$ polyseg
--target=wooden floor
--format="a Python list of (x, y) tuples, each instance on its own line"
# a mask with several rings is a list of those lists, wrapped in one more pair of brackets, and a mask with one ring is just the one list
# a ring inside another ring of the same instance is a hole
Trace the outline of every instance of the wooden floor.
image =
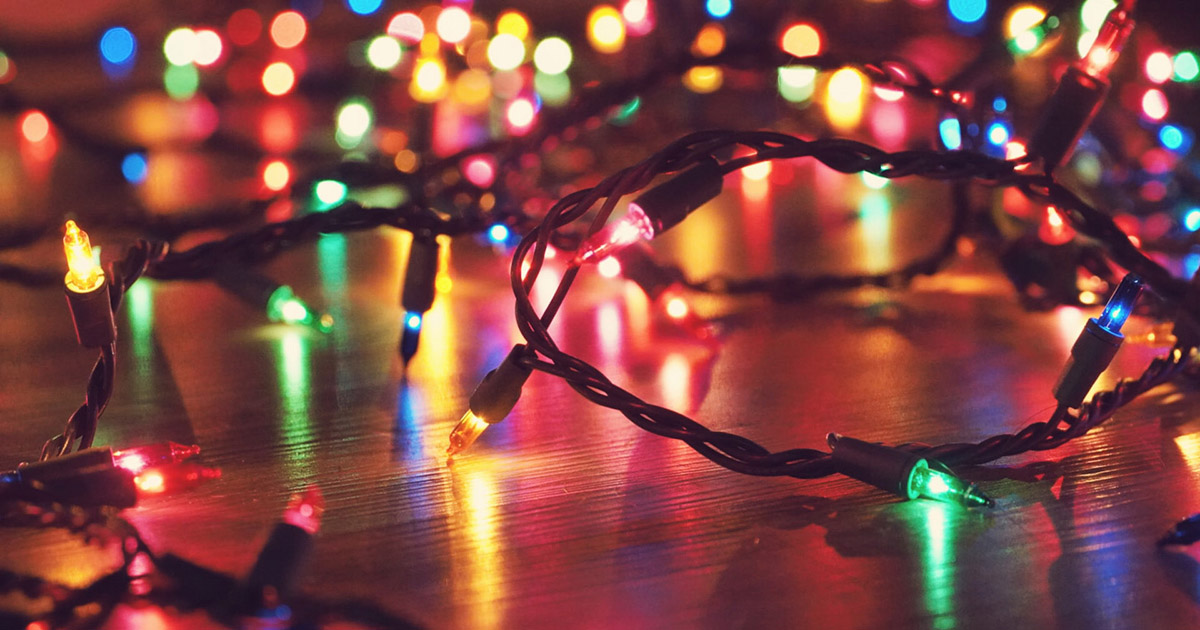
[[(153, 547), (237, 575), (245, 574), (291, 493), (318, 483), (328, 506), (303, 589), (314, 596), (363, 598), (421, 625), (440, 628), (841, 627), (861, 628), (1194, 627), (1200, 620), (1200, 568), (1194, 551), (1161, 552), (1153, 542), (1174, 520), (1200, 509), (1200, 396), (1188, 389), (1161, 388), (1088, 436), (1053, 452), (1012, 459), (967, 474), (998, 502), (993, 510), (970, 510), (923, 501), (905, 502), (842, 477), (813, 481), (745, 477), (717, 467), (683, 445), (641, 431), (615, 413), (593, 406), (548, 374), (534, 373), (514, 413), (448, 466), (443, 451), (472, 389), (517, 340), (503, 255), (469, 238), (455, 243), (450, 262), (454, 285), (427, 314), (420, 352), (405, 372), (397, 355), (399, 284), (408, 244), (406, 233), (382, 231), (324, 238), (279, 257), (264, 270), (337, 318), (332, 334), (265, 322), (262, 313), (206, 282), (138, 282), (121, 311), (118, 384), (96, 442), (117, 447), (170, 440), (197, 444), (224, 476), (189, 492), (152, 497), (125, 513)], [(554, 328), (561, 344), (633, 391), (715, 427), (747, 435), (771, 448), (823, 447), (827, 431), (884, 442), (974, 440), (1019, 428), (1051, 412), (1051, 385), (1089, 312), (1068, 308), (1046, 313), (1025, 313), (988, 254), (981, 252), (906, 290), (867, 290), (784, 305), (693, 296), (693, 309), (721, 325), (720, 341), (706, 344), (671, 330), (630, 284), (585, 273)], [(805, 205), (803, 191), (750, 205), (735, 174), (725, 195), (656, 244), (662, 257), (679, 261), (691, 274), (750, 273), (770, 268), (886, 268), (921, 250), (944, 225), (944, 191), (933, 183), (898, 185), (884, 193), (900, 200), (884, 226), (835, 219), (854, 207)], [(31, 460), (79, 401), (93, 355), (76, 345), (60, 291), (4, 287), (0, 299), (5, 334), (0, 335), (0, 462)], [(116, 561), (112, 554), (57, 535), (3, 530), (2, 566), (82, 585)], [(205, 615), (123, 606), (108, 627), (209, 627)], [(1159, 349), (1128, 342), (1101, 385), (1138, 373)], [(842, 199), (871, 195), (858, 180), (800, 168), (803, 177), (838, 177)], [(775, 213), (765, 247), (755, 245), (752, 208)], [(19, 252), (24, 260), (55, 260), (55, 242)], [(1126, 327), (1132, 336), (1153, 324), (1136, 318)], [(119, 237), (92, 230), (106, 251)]]

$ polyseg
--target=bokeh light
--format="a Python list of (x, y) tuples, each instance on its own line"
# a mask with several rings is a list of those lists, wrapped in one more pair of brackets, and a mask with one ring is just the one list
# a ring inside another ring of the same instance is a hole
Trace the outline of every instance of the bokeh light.
[(133, 60), (136, 53), (136, 39), (130, 31), (123, 27), (112, 27), (104, 32), (99, 43), (100, 52), (105, 61), (114, 64), (125, 64)]
[(271, 40), (279, 47), (285, 49), (295, 48), (303, 42), (307, 34), (307, 22), (301, 14), (295, 11), (285, 11), (277, 15), (272, 21), (270, 28)]
[(288, 165), (285, 161), (278, 159), (267, 161), (262, 170), (262, 180), (265, 187), (269, 190), (276, 192), (284, 190), (290, 182), (291, 176), (291, 172)]
[(20, 128), (22, 135), (27, 141), (36, 143), (44, 140), (48, 137), (50, 129), (50, 124), (48, 119), (45, 114), (37, 110), (29, 110), (20, 119)]
[(387, 34), (407, 42), (413, 43), (421, 41), (425, 34), (424, 24), (419, 16), (411, 12), (403, 12), (395, 15), (389, 22), (386, 30)]
[(1162, 51), (1156, 51), (1147, 57), (1144, 67), (1145, 74), (1150, 81), (1157, 84), (1161, 84), (1170, 80), (1174, 72), (1174, 65), (1170, 56)]
[(380, 35), (373, 39), (368, 46), (366, 53), (368, 62), (375, 68), (382, 71), (389, 71), (400, 63), (402, 56), (402, 49), (398, 40), (388, 35)]
[(294, 71), (288, 63), (280, 61), (269, 64), (264, 70), (262, 76), (262, 84), (265, 91), (272, 96), (281, 96), (290, 92), (295, 85), (296, 79)]
[(780, 41), (781, 48), (786, 52), (797, 57), (813, 56), (819, 54), (821, 47), (821, 38), (819, 32), (811, 25), (802, 23), (792, 25), (785, 30)]
[(216, 63), (222, 55), (224, 46), (220, 35), (215, 31), (211, 29), (202, 29), (196, 31), (194, 36), (195, 46), (194, 62), (199, 65), (204, 66), (210, 66)]
[(986, 13), (987, 9), (987, 0), (948, 0), (948, 6), (949, 12), (954, 19), (965, 24), (973, 24), (980, 21)]
[(378, 11), (382, 5), (382, 0), (345, 0), (346, 7), (354, 13), (360, 15), (371, 15)]
[(502, 13), (497, 20), (496, 27), (496, 33), (511, 35), (522, 41), (526, 39), (530, 33), (530, 25), (528, 20), (520, 12), (510, 10)]
[(487, 48), (487, 58), (494, 68), (502, 71), (513, 70), (520, 66), (524, 60), (525, 54), (525, 46), (521, 39), (511, 34), (501, 33), (492, 38)]
[(623, 49), (626, 36), (625, 25), (620, 14), (614, 7), (607, 5), (601, 5), (594, 8), (589, 14), (587, 21), (587, 31), (589, 42), (596, 51), (607, 54), (616, 53)]
[(164, 56), (171, 65), (181, 66), (195, 62), (198, 47), (195, 32), (189, 28), (177, 28), (170, 32), (164, 40), (163, 47)]
[(129, 183), (136, 184), (140, 184), (146, 180), (148, 173), (148, 163), (145, 155), (141, 153), (136, 152), (128, 154), (122, 159), (121, 166), (122, 175)]
[(699, 56), (713, 56), (718, 54), (724, 49), (726, 41), (724, 28), (719, 24), (714, 23), (707, 25), (700, 30), (695, 39), (692, 48), (693, 53)]
[(706, 0), (705, 6), (708, 14), (715, 19), (722, 19), (728, 16), (732, 10), (732, 0)]
[(471, 26), (471, 20), (469, 14), (463, 8), (455, 6), (443, 8), (437, 17), (436, 28), (439, 37), (448, 43), (456, 44), (464, 40), (470, 32)]
[(254, 9), (244, 8), (236, 11), (231, 14), (226, 24), (226, 32), (231, 42), (238, 46), (248, 46), (256, 42), (261, 34), (263, 25), (261, 16)]
[(534, 53), (534, 64), (538, 71), (548, 74), (559, 74), (565, 72), (571, 65), (573, 57), (571, 48), (567, 41), (557, 36), (544, 39), (536, 47)]
[(1141, 101), (1143, 113), (1147, 118), (1157, 121), (1165, 118), (1169, 111), (1169, 107), (1167, 99), (1164, 93), (1160, 89), (1152, 88), (1145, 92)]
[(1182, 51), (1175, 56), (1173, 60), (1173, 66), (1174, 76), (1177, 81), (1186, 82), (1195, 81), (1200, 74), (1200, 62), (1192, 51)]

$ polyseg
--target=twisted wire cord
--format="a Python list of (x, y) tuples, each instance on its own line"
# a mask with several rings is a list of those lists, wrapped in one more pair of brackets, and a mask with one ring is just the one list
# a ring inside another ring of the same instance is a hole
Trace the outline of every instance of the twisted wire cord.
[[(42, 448), (40, 459), (44, 460), (65, 455), (76, 449), (89, 448), (93, 442), (99, 419), (111, 398), (114, 386), (116, 354), (115, 341), (100, 348), (99, 357), (90, 374), (83, 402), (69, 418), (63, 432), (49, 439)], [(124, 257), (111, 264), (106, 285), (111, 309), (115, 312), (129, 287), (156, 262), (166, 254), (167, 248), (165, 243), (140, 240), (128, 249)]]
[[(842, 172), (870, 171), (886, 177), (917, 176), (935, 179), (975, 179), (996, 184), (1028, 186), (1035, 181), (1043, 185), (1042, 192), (1066, 201), (1065, 189), (1046, 178), (1035, 178), (1016, 172), (1018, 164), (963, 152), (902, 151), (893, 154), (850, 140), (804, 140), (771, 132), (711, 132), (694, 133), (673, 143), (641, 163), (614, 173), (592, 188), (577, 191), (561, 199), (534, 230), (525, 236), (515, 250), (510, 269), (518, 328), (532, 350), (521, 360), (525, 366), (557, 376), (590, 402), (619, 411), (640, 428), (662, 436), (681, 440), (706, 458), (729, 469), (749, 475), (817, 478), (836, 473), (829, 453), (815, 449), (800, 448), (774, 452), (743, 436), (709, 429), (678, 412), (646, 402), (613, 383), (594, 366), (558, 348), (548, 328), (578, 269), (574, 267), (565, 275), (545, 312), (539, 316), (528, 295), (544, 261), (545, 250), (553, 231), (587, 214), (594, 205), (603, 201), (588, 233), (594, 233), (603, 227), (617, 200), (646, 186), (656, 175), (680, 171), (703, 159), (715, 159), (714, 152), (738, 145), (755, 149), (755, 154), (727, 161), (721, 168), (725, 173), (768, 158), (808, 156)], [(978, 464), (1032, 450), (1053, 449), (1093, 429), (1145, 391), (1171, 380), (1194, 362), (1195, 346), (1179, 346), (1163, 357), (1154, 360), (1139, 378), (1123, 380), (1112, 390), (1098, 393), (1075, 413), (1060, 405), (1047, 421), (1033, 423), (1014, 434), (997, 435), (975, 443), (955, 443), (932, 447), (913, 443), (900, 446), (951, 465)], [(1069, 206), (1085, 231), (1108, 237), (1119, 254), (1134, 259), (1121, 245), (1129, 241), (1120, 230), (1107, 232), (1112, 220), (1074, 198)], [(1173, 276), (1135, 250), (1140, 268), (1161, 270), (1160, 274), (1145, 274), (1152, 287)]]

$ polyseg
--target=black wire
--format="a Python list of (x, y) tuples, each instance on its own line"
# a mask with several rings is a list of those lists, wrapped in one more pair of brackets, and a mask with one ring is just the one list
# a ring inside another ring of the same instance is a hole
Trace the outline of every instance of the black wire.
[[(554, 205), (543, 220), (516, 246), (510, 268), (518, 329), (536, 356), (525, 357), (525, 366), (558, 376), (590, 402), (619, 411), (638, 427), (662, 436), (681, 440), (706, 458), (733, 471), (752, 475), (809, 478), (828, 476), (836, 472), (828, 453), (815, 449), (791, 449), (774, 453), (744, 436), (709, 429), (678, 412), (646, 402), (618, 386), (585, 361), (559, 349), (549, 332), (549, 325), (574, 276), (565, 275), (550, 306), (539, 316), (528, 295), (541, 269), (549, 240), (555, 231), (586, 215), (596, 203), (602, 203), (588, 233), (601, 229), (619, 198), (638, 191), (659, 175), (678, 172), (703, 159), (716, 159), (738, 145), (754, 149), (753, 155), (727, 160), (722, 167), (723, 174), (763, 160), (808, 156), (846, 174), (865, 171), (891, 178), (910, 176), (959, 181), (977, 180), (996, 185), (1021, 186), (1028, 194), (1057, 201), (1080, 230), (1106, 243), (1117, 262), (1140, 274), (1169, 301), (1192, 296), (1189, 291), (1179, 289), (1177, 279), (1136, 250), (1111, 219), (1086, 204), (1050, 178), (1017, 173), (1018, 164), (967, 152), (912, 151), (888, 152), (855, 141), (836, 139), (805, 140), (773, 132), (705, 131), (683, 137), (641, 163), (614, 173), (592, 188), (575, 191)], [(1145, 391), (1178, 375), (1191, 363), (1196, 347), (1185, 345), (1153, 361), (1138, 379), (1122, 381), (1114, 390), (1098, 393), (1075, 414), (1060, 406), (1047, 421), (1030, 424), (1014, 434), (997, 435), (976, 443), (955, 443), (932, 447), (912, 444), (900, 445), (951, 465), (978, 464), (1027, 451), (1054, 448), (1089, 431)], [(901, 270), (909, 274), (934, 268), (948, 257), (954, 241), (947, 238), (931, 256)], [(961, 205), (954, 218), (959, 230), (966, 217)], [(859, 276), (846, 282), (862, 282), (870, 276)]]

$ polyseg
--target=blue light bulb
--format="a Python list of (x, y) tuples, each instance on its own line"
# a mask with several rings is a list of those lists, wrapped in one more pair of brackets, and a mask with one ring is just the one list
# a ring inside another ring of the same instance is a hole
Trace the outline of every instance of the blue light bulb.
[(946, 149), (952, 150), (956, 150), (960, 148), (962, 144), (962, 133), (960, 124), (957, 118), (947, 118), (940, 121), (938, 127), (941, 140)]
[(1120, 335), (1121, 329), (1131, 313), (1144, 286), (1143, 282), (1136, 274), (1127, 274), (1109, 300), (1104, 310), (1096, 322), (1101, 328), (1115, 335)]
[(405, 317), (405, 325), (409, 330), (413, 330), (415, 331), (420, 329), (422, 324), (422, 316), (417, 313), (407, 313)]
[(488, 236), (489, 240), (498, 245), (506, 243), (510, 235), (509, 229), (504, 224), (494, 224), (488, 231)]

